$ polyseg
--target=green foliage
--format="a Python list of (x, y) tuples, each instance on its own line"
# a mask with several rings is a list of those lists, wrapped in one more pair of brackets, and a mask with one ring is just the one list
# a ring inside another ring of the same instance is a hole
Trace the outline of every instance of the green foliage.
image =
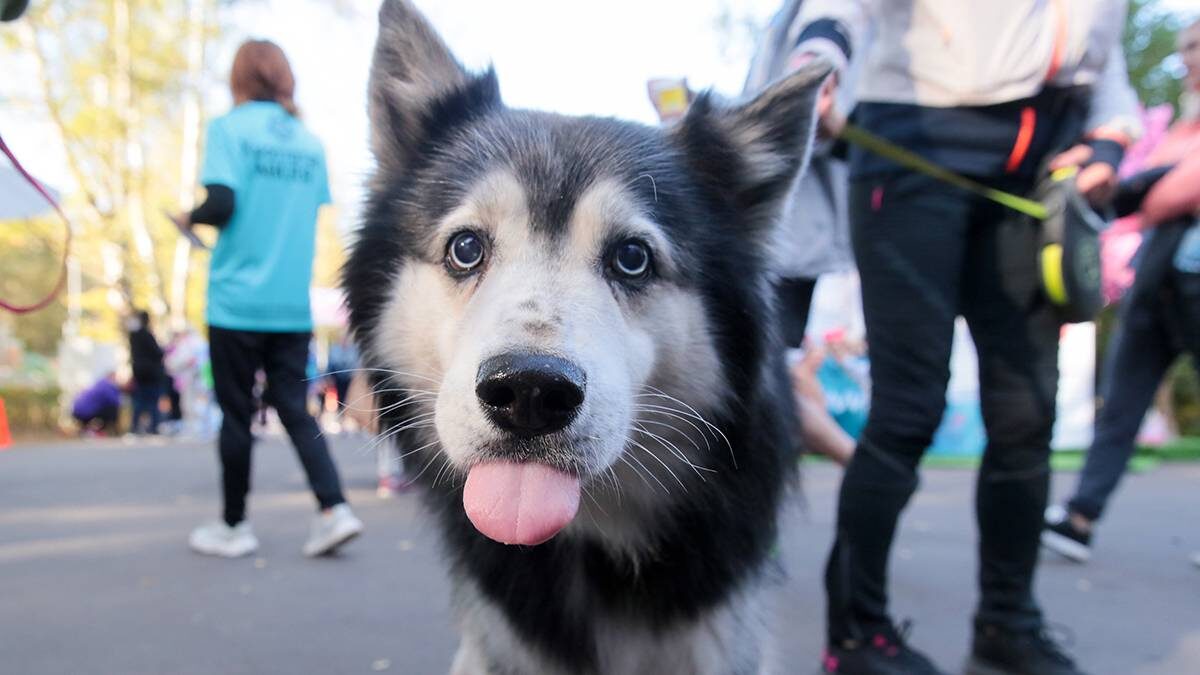
[(11, 433), (16, 436), (33, 436), (50, 434), (58, 431), (61, 393), (55, 388), (38, 389), (16, 388), (0, 388), (0, 397), (4, 402)]
[[(65, 232), (65, 225), (55, 217), (23, 222), (0, 222), (0, 271), (0, 296), (10, 303), (26, 305), (39, 301), (54, 289), (61, 270)], [(55, 353), (61, 333), (61, 327), (67, 313), (62, 296), (43, 311), (18, 316), (0, 312), (0, 319), (25, 346), (35, 352), (48, 355)]]
[[(133, 307), (165, 310), (178, 234), (162, 210), (178, 208), (185, 125), (182, 97), (194, 84), (188, 72), (189, 3), (176, 0), (59, 0), (33, 4), (25, 19), (1, 37), (0, 52), (22, 66), (21, 89), (14, 90), (0, 85), (0, 104), (20, 104), (35, 117), (51, 125), (63, 143), (72, 185), (64, 185), (64, 205), (76, 228), (74, 254), (81, 267), (81, 333), (86, 337), (108, 342), (118, 336), (120, 315)], [(60, 305), (45, 313), (18, 318), (14, 331), (34, 351), (52, 354), (65, 313)], [(29, 257), (16, 261), (21, 271), (10, 276), (25, 287), (17, 295), (24, 298), (46, 283), (52, 266), (43, 250), (22, 249)], [(202, 304), (198, 293), (188, 305), (198, 320)], [(40, 230), (37, 224), (19, 223), (5, 231)], [(216, 37), (215, 27), (205, 24), (201, 35), (210, 40)], [(188, 261), (202, 274), (203, 260)], [(10, 261), (0, 260), (7, 271)]]
[(1148, 107), (1166, 103), (1177, 106), (1182, 91), (1181, 84), (1182, 67), (1176, 54), (1176, 33), (1187, 24), (1187, 17), (1163, 9), (1161, 0), (1131, 0), (1123, 40), (1130, 80), (1141, 102)]
[(1200, 364), (1195, 363), (1192, 357), (1188, 356), (1177, 362), (1168, 375), (1172, 404), (1180, 434), (1186, 436), (1200, 436), (1200, 375), (1197, 370)]

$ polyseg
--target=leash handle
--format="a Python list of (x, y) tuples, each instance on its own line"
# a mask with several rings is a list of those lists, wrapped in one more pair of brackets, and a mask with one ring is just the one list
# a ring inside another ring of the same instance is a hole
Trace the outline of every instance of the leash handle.
[(0, 135), (0, 153), (7, 157), (15, 169), (47, 202), (61, 218), (66, 226), (66, 233), (64, 243), (64, 249), (57, 282), (49, 294), (33, 304), (21, 305), (10, 303), (0, 298), (0, 308), (19, 315), (32, 313), (43, 309), (51, 304), (63, 290), (67, 283), (67, 261), (72, 240), (72, 229), (69, 220), (58, 203), (45, 187), (24, 168)]
[(841, 138), (905, 167), (992, 201), (1010, 209), (1039, 220), (1046, 220), (1049, 215), (1048, 209), (1040, 202), (984, 185), (931, 162), (915, 153), (867, 131), (856, 125), (847, 122), (840, 136)]

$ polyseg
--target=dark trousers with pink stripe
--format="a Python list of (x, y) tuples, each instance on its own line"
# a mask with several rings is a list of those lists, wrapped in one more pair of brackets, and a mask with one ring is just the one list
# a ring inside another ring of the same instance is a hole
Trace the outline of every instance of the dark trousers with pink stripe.
[[(978, 476), (975, 504), (979, 534), (979, 602), (976, 619), (1014, 629), (1038, 627), (1042, 619), (1032, 589), (1049, 480), (1050, 441), (1055, 415), (1059, 318), (1039, 287), (1037, 224), (995, 204), (919, 174), (904, 172), (854, 182), (849, 193), (853, 242), (861, 280), (873, 385), (870, 415), (855, 455), (845, 472), (838, 499), (836, 538), (826, 569), (829, 635), (832, 642), (869, 639), (873, 631), (890, 621), (888, 601), (888, 562), (900, 515), (919, 484), (917, 467), (942, 419), (956, 316), (964, 316), (970, 328), (978, 353), (982, 411), (989, 438)], [(1025, 194), (1032, 187), (1026, 183), (990, 181), (997, 187)]]

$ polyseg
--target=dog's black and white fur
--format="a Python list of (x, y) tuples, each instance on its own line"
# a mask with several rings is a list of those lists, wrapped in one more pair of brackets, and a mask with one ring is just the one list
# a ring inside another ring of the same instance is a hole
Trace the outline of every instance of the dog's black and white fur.
[[(373, 150), (377, 161), (363, 224), (344, 272), (352, 325), (379, 397), (383, 433), (395, 435), (438, 518), (451, 563), (463, 641), (451, 672), (461, 675), (535, 673), (756, 673), (768, 670), (763, 648), (763, 584), (781, 502), (795, 465), (792, 405), (776, 336), (765, 261), (780, 202), (801, 169), (813, 133), (815, 96), (828, 67), (813, 64), (775, 84), (753, 100), (732, 106), (702, 94), (680, 124), (664, 130), (610, 119), (570, 117), (505, 108), (494, 71), (473, 75), (462, 68), (421, 14), (404, 0), (384, 1), (370, 88)], [(464, 514), (462, 484), (477, 462), (498, 459), (543, 463), (579, 477), (583, 497), (575, 520), (551, 540), (538, 546), (506, 546), (481, 535)], [(483, 360), (508, 353), (545, 353), (571, 363), (587, 378), (584, 398), (565, 429), (534, 438), (514, 435), (492, 422), (477, 399), (476, 384)], [(448, 249), (466, 231), (483, 250), (482, 262), (466, 270)]]

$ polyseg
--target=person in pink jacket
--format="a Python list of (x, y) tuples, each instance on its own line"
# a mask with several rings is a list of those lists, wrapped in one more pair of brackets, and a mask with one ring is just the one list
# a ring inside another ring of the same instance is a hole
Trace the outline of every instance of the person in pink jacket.
[[(1183, 115), (1147, 160), (1148, 169), (1121, 184), (1115, 204), (1120, 214), (1136, 213), (1146, 236), (1136, 260), (1137, 274), (1121, 308), (1119, 323), (1105, 359), (1094, 439), (1074, 494), (1065, 506), (1048, 509), (1042, 545), (1079, 563), (1090, 560), (1093, 530), (1126, 469), (1140, 425), (1167, 370), (1181, 353), (1190, 352), (1200, 364), (1200, 209), (1200, 19), (1180, 33), (1179, 50), (1186, 67)], [(1200, 555), (1193, 560), (1200, 566)]]

